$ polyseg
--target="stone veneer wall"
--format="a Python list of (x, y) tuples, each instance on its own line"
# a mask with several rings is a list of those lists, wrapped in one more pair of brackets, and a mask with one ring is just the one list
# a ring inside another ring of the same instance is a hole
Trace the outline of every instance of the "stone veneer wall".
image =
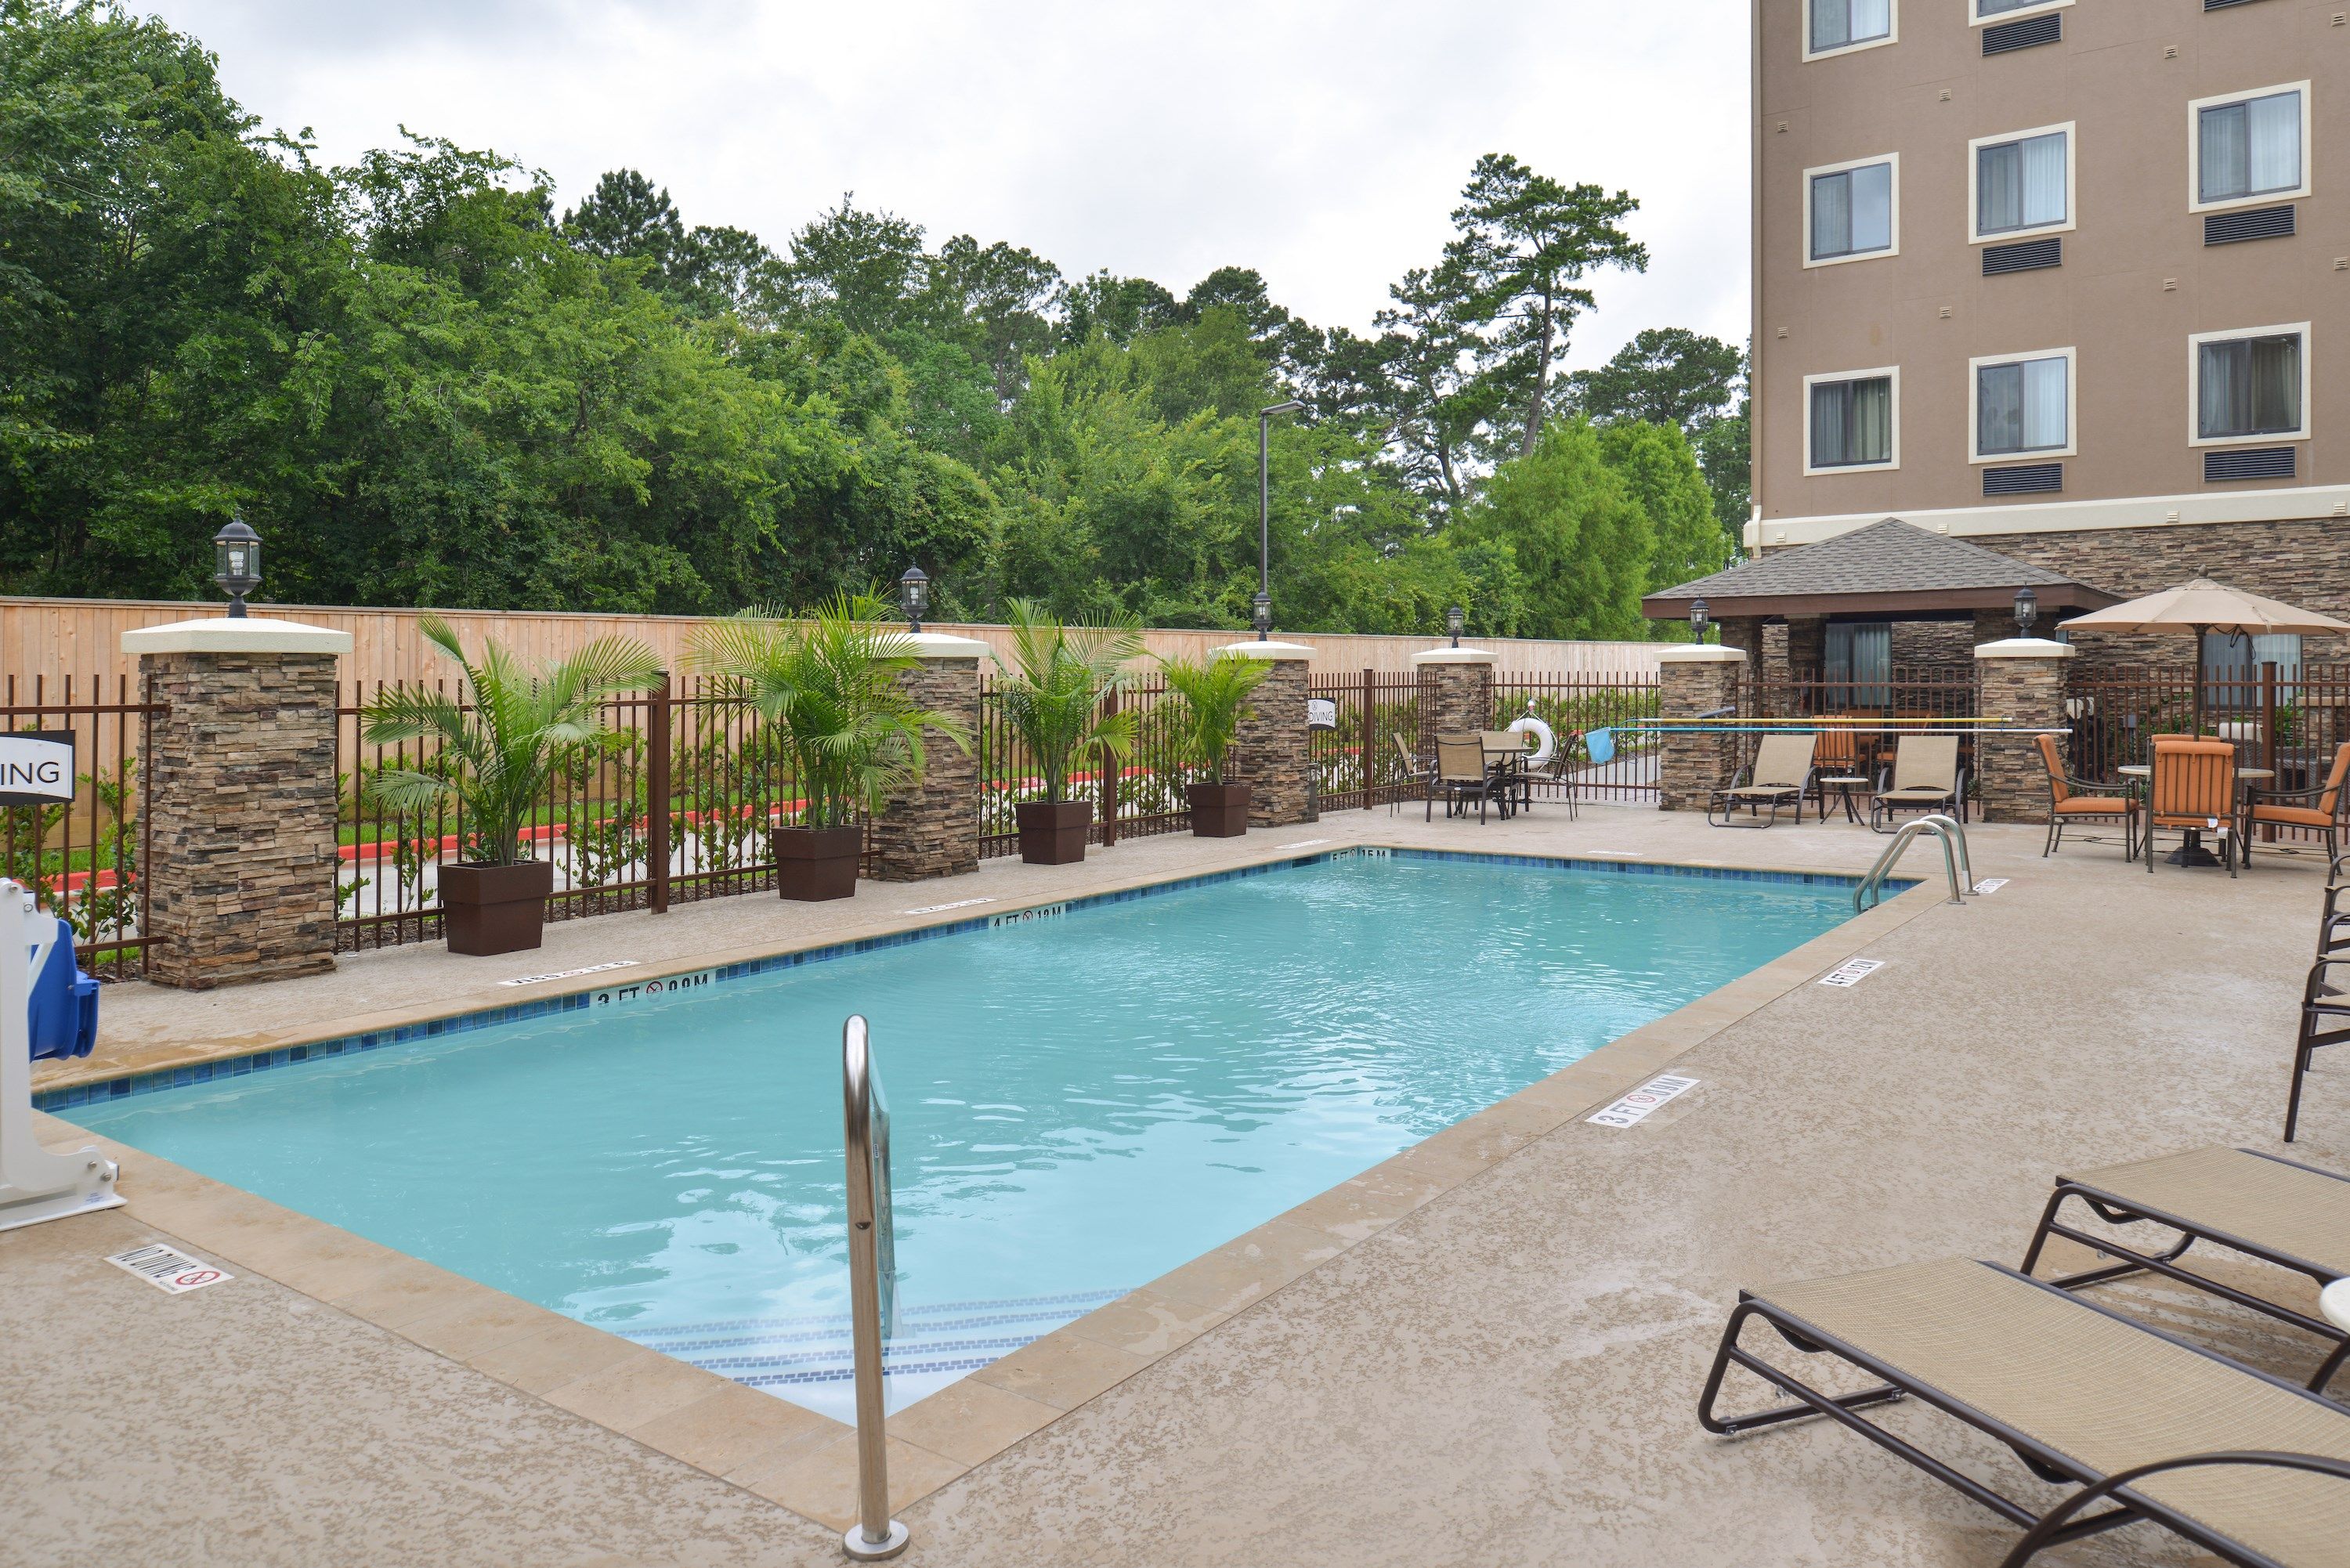
[[(1976, 739), (1977, 793), (1982, 821), (2044, 824), (2048, 821), (2050, 795), (2045, 765), (2034, 736), (1985, 733)], [(2005, 720), (2005, 727), (2062, 728), (2066, 649), (2052, 646), (2050, 657), (1979, 658), (1982, 716)]]
[(1423, 759), (1433, 762), (1437, 735), (1484, 731), (1493, 726), (1493, 665), (1489, 662), (1422, 662), (1418, 667), (1419, 753)]
[(1309, 662), (1304, 658), (1269, 659), (1271, 672), (1249, 700), (1253, 713), (1240, 722), (1227, 763), (1228, 778), (1252, 786), (1250, 822), (1253, 827), (1288, 826), (1317, 820), (1309, 792), (1311, 735), (1308, 727)]
[[(1667, 733), (1660, 740), (1659, 808), (1668, 811), (1701, 811), (1707, 807), (1714, 793), (1728, 786), (1740, 764), (1742, 737), (1736, 734)], [(1662, 720), (1689, 719), (1736, 704), (1746, 665), (1742, 659), (1678, 663), (1669, 654), (1660, 670), (1659, 715)]]
[[(977, 870), (980, 862), (979, 783), (976, 753), (934, 732), (926, 738), (927, 767), (923, 778), (894, 796), (871, 826), (875, 878), (885, 881), (909, 881), (952, 876)], [(975, 658), (927, 658), (899, 677), (901, 686), (919, 706), (954, 720), (975, 746), (982, 718), (978, 662)]]
[(328, 971), (334, 968), (338, 814), (335, 745), (337, 659), (331, 656), (236, 653), (144, 654), (140, 665), (168, 714), (153, 721), (143, 762), (151, 783), (148, 814), (149, 977), (154, 983), (194, 990)]

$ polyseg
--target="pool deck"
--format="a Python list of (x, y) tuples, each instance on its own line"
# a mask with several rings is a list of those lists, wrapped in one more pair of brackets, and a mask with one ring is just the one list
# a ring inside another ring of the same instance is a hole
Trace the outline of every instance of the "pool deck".
[[(1723, 1444), (1696, 1428), (1695, 1394), (1738, 1287), (1957, 1252), (2015, 1262), (2054, 1173), (2220, 1141), (2272, 1149), (2323, 863), (2267, 857), (2243, 877), (2124, 865), (2117, 849), (2085, 844), (2043, 861), (2039, 828), (1974, 827), (1975, 873), (2008, 884), (1958, 910), (1925, 886), (909, 1410), (891, 1422), (894, 1478), (919, 1563), (1992, 1563), (2013, 1538), (1999, 1521), (1855, 1437), (1814, 1424)], [(0, 1562), (134, 1554), (164, 1563), (832, 1563), (849, 1492), (844, 1428), (126, 1149), (123, 1209), (0, 1235), (1, 1458), (19, 1478)], [(913, 912), (973, 898), (1004, 909), (1360, 843), (1857, 873), (1886, 843), (1846, 824), (1735, 834), (1656, 811), (1589, 807), (1486, 825), (1357, 812), (1236, 841), (1149, 838), (1058, 869), (999, 861), (951, 882), (862, 886), (853, 904), (806, 907), (754, 897), (561, 924), (528, 961), (453, 959), (436, 945), (360, 956), (331, 976), (198, 996), (124, 986), (107, 995), (108, 1054), (78, 1066), (115, 1076), (515, 1002), (500, 980), (634, 959), (629, 979), (990, 911)], [(2177, 1293), (2111, 1292), (2276, 1371), (2306, 1375), (2314, 1344)], [(102, 1261), (159, 1235), (232, 1268), (231, 1282), (172, 1297)], [(2295, 1157), (2350, 1166), (2350, 1092), (2320, 1065)], [(1669, 1066), (1700, 1085), (1631, 1130), (1589, 1125), (1587, 1112)], [(1908, 1408), (1889, 1419), (2041, 1497), (2050, 1493), (1947, 1421)], [(2196, 1561), (2143, 1527), (2045, 1558), (2084, 1564)], [(1849, 990), (1811, 982), (1855, 951), (1887, 966)]]

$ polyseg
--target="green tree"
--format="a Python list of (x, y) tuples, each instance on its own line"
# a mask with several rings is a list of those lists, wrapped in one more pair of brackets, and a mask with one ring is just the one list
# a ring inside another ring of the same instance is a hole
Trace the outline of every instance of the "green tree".
[(1731, 414), (1742, 385), (1746, 363), (1742, 350), (1718, 339), (1679, 327), (1642, 329), (1600, 369), (1575, 372), (1568, 378), (1567, 398), (1575, 410), (1600, 424), (1628, 421), (1673, 425), (1695, 442), (1706, 429)]
[(1726, 564), (1727, 542), (1717, 520), (1713, 498), (1688, 441), (1678, 426), (1643, 421), (1620, 421), (1596, 429), (1602, 456), (1624, 481), (1647, 519), (1653, 544), (1643, 593), (1659, 591), (1719, 571)]
[(1655, 547), (1654, 531), (1631, 484), (1607, 460), (1597, 431), (1585, 420), (1555, 421), (1544, 430), (1533, 452), (1502, 464), (1453, 533), (1461, 545), (1508, 547), (1511, 565), (1522, 583), (1522, 604), (1511, 625), (1494, 625), (1489, 614), (1480, 616), (1479, 629), (1540, 639), (1641, 639), (1648, 633), (1638, 602), (1647, 587)]

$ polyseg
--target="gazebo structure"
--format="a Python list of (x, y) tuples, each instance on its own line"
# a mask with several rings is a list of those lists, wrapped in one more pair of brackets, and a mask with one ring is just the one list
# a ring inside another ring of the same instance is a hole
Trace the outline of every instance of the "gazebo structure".
[(2035, 620), (2043, 634), (2060, 619), (2117, 603), (2120, 597), (2084, 582), (1891, 518), (1826, 541), (1772, 553), (1735, 567), (1646, 597), (1643, 610), (1652, 619), (1686, 620), (1700, 600), (1726, 645), (1745, 649), (1765, 685), (1795, 689), (1823, 681), (1835, 692), (1821, 700), (1834, 706), (1900, 706), (1890, 693), (1898, 671), (1931, 684), (1930, 670), (1948, 671), (1952, 682), (1972, 683), (1974, 646), (2015, 636)]

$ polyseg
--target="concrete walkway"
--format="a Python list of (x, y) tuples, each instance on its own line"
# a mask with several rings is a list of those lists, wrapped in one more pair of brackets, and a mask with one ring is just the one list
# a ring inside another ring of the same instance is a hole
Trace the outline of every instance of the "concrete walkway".
[[(1693, 1403), (1723, 1319), (1739, 1286), (1956, 1252), (2016, 1262), (2054, 1172), (2220, 1141), (2272, 1148), (2323, 867), (2268, 859), (2245, 877), (2137, 867), (2093, 845), (2043, 861), (2038, 829), (1976, 829), (1976, 873), (2010, 883), (1962, 909), (1935, 908), (1868, 947), (1887, 967), (1849, 991), (1805, 984), (1710, 1038), (1679, 1062), (1703, 1086), (1630, 1132), (1569, 1121), (1216, 1326), (908, 1509), (916, 1564), (1465, 1563), (1959, 1565), (1996, 1563), (2013, 1533), (1891, 1457), (1816, 1423), (1724, 1444), (1698, 1430)], [(99, 1260), (150, 1233), (133, 1208), (0, 1236), (0, 1462), (19, 1481), (0, 1511), (0, 1563), (118, 1558), (182, 1563), (835, 1563), (837, 1543), (816, 1524), (250, 1272), (229, 1284), (172, 1298)], [(1478, 827), (1372, 814), (1221, 844), (1145, 840), (1063, 872), (998, 864), (955, 883), (860, 890), (855, 911), (806, 912), (753, 899), (557, 928), (541, 961), (550, 970), (665, 944), (755, 945), (810, 921), (860, 922), (924, 904), (1152, 879), (1315, 837), (1858, 869), (1885, 842), (1844, 825), (1736, 835), (1657, 813), (1589, 809)], [(463, 976), (437, 948), (369, 958), (328, 979), (204, 999), (144, 999), (109, 1016), (174, 1021), (143, 1048), (174, 1051), (222, 1034), (296, 1033)], [(2188, 1297), (2135, 1289), (2128, 1299), (2277, 1371), (2305, 1375), (2315, 1346)], [(2350, 1167), (2350, 1085), (2338, 1068), (2314, 1077), (2299, 1158)], [(2036, 1498), (2051, 1495), (1999, 1452), (1914, 1407), (1892, 1418)], [(2143, 1527), (2044, 1560), (2083, 1564), (2193, 1561)]]

